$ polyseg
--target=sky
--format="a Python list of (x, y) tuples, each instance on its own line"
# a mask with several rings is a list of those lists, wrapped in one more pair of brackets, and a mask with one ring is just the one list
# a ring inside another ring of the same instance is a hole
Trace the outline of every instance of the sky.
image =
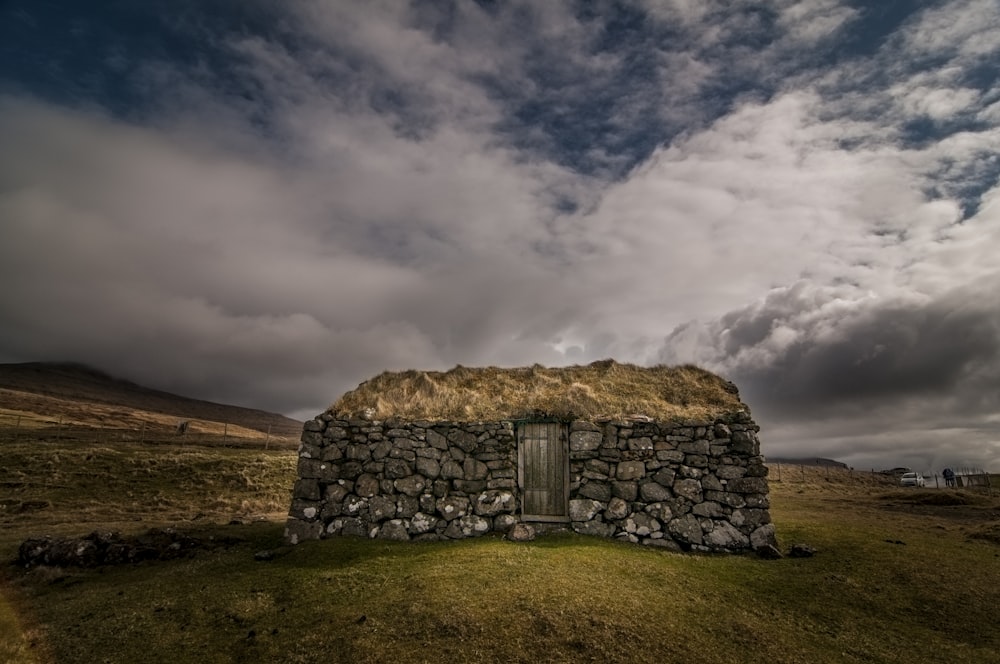
[(0, 362), (75, 360), (159, 389), (306, 418), (322, 411), (343, 392), (387, 369), (580, 364), (607, 358), (644, 365), (696, 363), (735, 381), (759, 426), (765, 456), (833, 458), (862, 469), (901, 466), (937, 473), (946, 465), (1000, 469), (1000, 7), (995, 0), (893, 1), (790, 0), (450, 1), (197, 0), (95, 1), (0, 0)]

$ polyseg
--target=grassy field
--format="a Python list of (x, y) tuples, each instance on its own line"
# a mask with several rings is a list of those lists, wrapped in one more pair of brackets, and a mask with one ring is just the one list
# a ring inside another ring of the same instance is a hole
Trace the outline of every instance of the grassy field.
[[(99, 528), (130, 532), (170, 524), (213, 545), (190, 558), (93, 569), (21, 569), (5, 563), (0, 618), (0, 662), (109, 662), (673, 662), (998, 662), (1000, 654), (1000, 498), (966, 492), (894, 489), (880, 476), (813, 469), (772, 485), (773, 515), (783, 547), (801, 541), (819, 549), (813, 558), (764, 561), (751, 556), (682, 555), (574, 535), (560, 535), (520, 544), (493, 538), (422, 544), (340, 539), (283, 547), (281, 521), (294, 475), (295, 453), (228, 448), (9, 442), (0, 444), (0, 560), (13, 561), (20, 540), (41, 534), (80, 535)], [(266, 549), (276, 552), (272, 561), (256, 562), (253, 553)]]

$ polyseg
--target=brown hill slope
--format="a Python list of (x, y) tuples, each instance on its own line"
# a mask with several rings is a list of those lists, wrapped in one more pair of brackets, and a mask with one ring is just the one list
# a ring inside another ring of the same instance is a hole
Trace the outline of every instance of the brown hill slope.
[(302, 423), (281, 415), (260, 410), (203, 401), (145, 387), (86, 366), (72, 363), (23, 363), (19, 364), (0, 364), (0, 406), (13, 410), (42, 414), (52, 417), (77, 414), (90, 410), (106, 412), (113, 410), (120, 416), (129, 411), (160, 414), (181, 420), (200, 420), (229, 424), (264, 433), (270, 429), (271, 435), (278, 437), (297, 437), (301, 431)]

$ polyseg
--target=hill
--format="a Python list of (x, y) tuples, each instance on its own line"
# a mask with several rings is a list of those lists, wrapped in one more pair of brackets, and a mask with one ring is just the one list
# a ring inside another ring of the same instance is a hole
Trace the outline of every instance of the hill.
[(301, 431), (302, 423), (276, 413), (194, 399), (142, 386), (84, 365), (72, 363), (21, 363), (17, 364), (0, 364), (0, 412), (28, 417), (61, 418), (86, 426), (132, 426), (141, 422), (159, 423), (192, 420), (229, 424), (260, 433), (270, 432), (275, 437), (297, 437)]
[(767, 456), (768, 463), (780, 463), (792, 465), (809, 466), (826, 466), (845, 469), (848, 468), (847, 464), (832, 459), (812, 457), (775, 457)]

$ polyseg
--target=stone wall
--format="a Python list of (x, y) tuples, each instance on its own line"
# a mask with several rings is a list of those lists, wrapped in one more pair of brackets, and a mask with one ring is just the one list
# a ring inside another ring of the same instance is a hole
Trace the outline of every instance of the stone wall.
[[(495, 532), (506, 533), (520, 521), (520, 498), (517, 481), (517, 446), (514, 423), (402, 422), (339, 420), (327, 413), (305, 423), (299, 454), (298, 474), (285, 535), (289, 543), (341, 535), (398, 540), (460, 539)], [(743, 551), (774, 544), (774, 529), (770, 522), (767, 476), (756, 433), (759, 429), (745, 412), (711, 422), (668, 423), (575, 421), (568, 423), (570, 471), (569, 527), (578, 532), (678, 550)]]

